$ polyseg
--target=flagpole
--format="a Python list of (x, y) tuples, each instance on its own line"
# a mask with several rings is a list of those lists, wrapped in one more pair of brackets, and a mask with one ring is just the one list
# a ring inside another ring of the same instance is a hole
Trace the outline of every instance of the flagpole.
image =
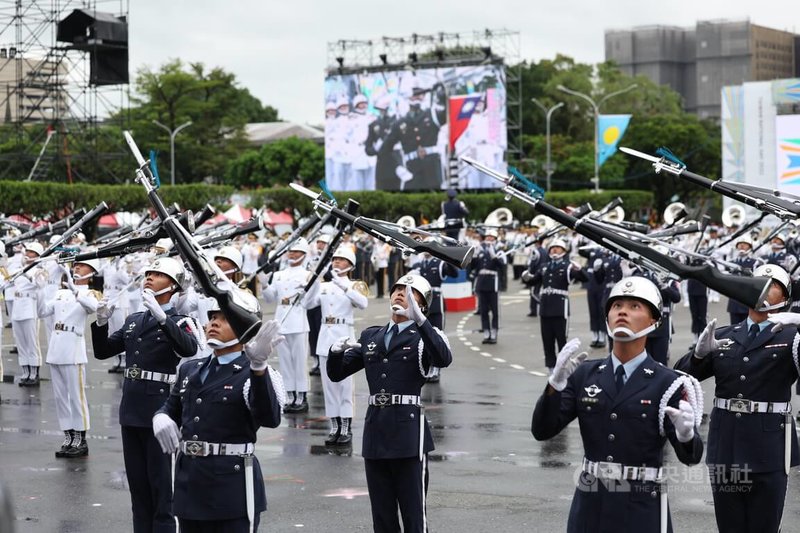
[(551, 177), (553, 173), (553, 170), (551, 162), (551, 135), (550, 131), (551, 117), (554, 111), (555, 111), (564, 105), (564, 103), (560, 102), (548, 109), (540, 101), (535, 98), (531, 98), (531, 101), (535, 104), (545, 113), (546, 119), (546, 165), (545, 169), (546, 175), (546, 189), (549, 193), (551, 189)]
[(624, 89), (607, 94), (597, 103), (588, 95), (570, 89), (562, 85), (558, 85), (557, 89), (568, 94), (582, 98), (589, 102), (593, 109), (594, 117), (594, 176), (592, 180), (594, 183), (594, 192), (599, 193), (599, 126), (599, 108), (603, 103), (612, 97), (620, 95), (636, 88), (638, 84), (634, 83)]

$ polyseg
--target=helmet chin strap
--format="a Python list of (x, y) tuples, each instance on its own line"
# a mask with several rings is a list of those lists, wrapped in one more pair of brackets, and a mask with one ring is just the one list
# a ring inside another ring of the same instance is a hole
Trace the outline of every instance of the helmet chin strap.
[(290, 266), (295, 267), (301, 265), (304, 260), (305, 260), (305, 256), (303, 256), (303, 257), (297, 260), (294, 260), (288, 259), (288, 264), (289, 262)]
[(550, 254), (549, 257), (554, 260), (558, 260), (564, 257), (566, 255), (563, 253), (561, 254)]
[(331, 270), (338, 275), (341, 275), (346, 274), (351, 271), (355, 268), (351, 266), (344, 269), (338, 269), (332, 268)]
[(80, 281), (91, 278), (95, 276), (94, 272), (88, 274), (80, 276), (78, 275), (73, 275), (73, 280), (78, 281)]
[(159, 296), (168, 292), (175, 290), (177, 288), (175, 285), (171, 285), (168, 287), (166, 287), (158, 291), (150, 291), (152, 292), (154, 296)]
[(235, 345), (240, 343), (239, 338), (235, 338), (228, 341), (223, 341), (214, 338), (210, 338), (206, 340), (206, 345), (210, 348), (216, 350), (227, 348)]
[(643, 337), (654, 331), (659, 326), (660, 322), (657, 322), (646, 328), (638, 332), (634, 332), (629, 328), (622, 326), (612, 329), (606, 321), (606, 328), (609, 336), (616, 342), (629, 342)]
[(226, 276), (237, 272), (237, 269), (233, 268), (234, 269), (229, 269), (221, 272)]
[(762, 305), (754, 311), (761, 312), (771, 312), (782, 309), (787, 306), (789, 302), (786, 300), (770, 305)]

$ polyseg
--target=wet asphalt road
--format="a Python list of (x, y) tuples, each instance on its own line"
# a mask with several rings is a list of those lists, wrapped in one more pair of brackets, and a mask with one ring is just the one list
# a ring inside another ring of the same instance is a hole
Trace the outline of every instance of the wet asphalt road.
[[(454, 354), (454, 365), (444, 371), (441, 383), (423, 388), (423, 399), (436, 442), (436, 450), (431, 454), (428, 517), (431, 532), (481, 532), (564, 531), (574, 486), (573, 478), (583, 453), (576, 421), (553, 440), (539, 444), (530, 436), (530, 419), (534, 403), (546, 382), (538, 319), (526, 317), (529, 297), (511, 281), (509, 291), (501, 294), (501, 329), (497, 346), (480, 345), (479, 318), (471, 313), (449, 313), (446, 328)], [(122, 377), (106, 373), (112, 362), (90, 360), (87, 376), (92, 427), (89, 458), (71, 460), (55, 459), (53, 454), (61, 442), (50, 382), (45, 380), (39, 390), (0, 383), (0, 477), (13, 493), (18, 533), (124, 532), (131, 531), (129, 495), (124, 473), (117, 413)], [(295, 531), (338, 532), (371, 531), (370, 513), (360, 449), (367, 388), (362, 374), (356, 375), (356, 412), (353, 450), (348, 454), (332, 454), (322, 444), (327, 431), (319, 378), (312, 377), (309, 414), (286, 416), (279, 429), (261, 429), (256, 449), (266, 480), (269, 509), (263, 516), (260, 531), (283, 532)], [(704, 532), (716, 530), (705, 468), (681, 466), (670, 452), (674, 469), (670, 500), (675, 531)], [(791, 473), (783, 531), (800, 531), (800, 470)], [(583, 291), (574, 289), (570, 333), (589, 344), (588, 317)], [(679, 304), (672, 352), (673, 362), (691, 343), (688, 309)], [(370, 308), (358, 315), (357, 329), (388, 321), (387, 300), (370, 300)], [(16, 356), (8, 354), (13, 342), (10, 329), (3, 329), (3, 359), (7, 376), (17, 371)], [(709, 315), (727, 324), (724, 301), (710, 304)], [(704, 384), (707, 414), (714, 387), (710, 380)], [(603, 350), (592, 350), (590, 357), (604, 357)]]

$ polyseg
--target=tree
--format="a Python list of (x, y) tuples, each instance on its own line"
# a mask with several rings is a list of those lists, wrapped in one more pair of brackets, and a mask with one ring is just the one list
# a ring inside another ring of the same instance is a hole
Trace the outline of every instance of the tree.
[(259, 150), (250, 150), (229, 163), (225, 177), (225, 183), (237, 187), (253, 188), (287, 184), (299, 180), (307, 184), (315, 183), (324, 177), (324, 149), (314, 141), (292, 137), (263, 145)]
[(277, 110), (269, 106), (265, 106), (246, 89), (238, 86), (234, 75), (216, 67), (209, 70), (201, 63), (191, 63), (187, 65), (176, 59), (168, 62), (155, 71), (145, 67), (139, 69), (135, 83), (137, 96), (131, 99), (135, 105), (131, 110), (133, 128), (142, 148), (153, 148), (159, 150), (162, 173), (169, 167), (169, 134), (152, 122), (156, 120), (173, 130), (188, 120), (193, 124), (176, 136), (176, 183), (198, 181), (207, 178), (219, 179), (225, 172), (228, 162), (249, 149), (244, 134), (244, 127), (248, 122), (276, 120), (278, 116)]

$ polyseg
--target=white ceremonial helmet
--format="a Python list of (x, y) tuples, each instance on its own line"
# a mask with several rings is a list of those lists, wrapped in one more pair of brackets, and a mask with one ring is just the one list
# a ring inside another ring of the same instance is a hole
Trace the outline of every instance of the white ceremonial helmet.
[(433, 294), (431, 285), (424, 277), (413, 274), (407, 274), (396, 281), (393, 285), (390, 292), (393, 292), (397, 286), (410, 286), (415, 290), (422, 295), (425, 301), (425, 308), (421, 310), (426, 314), (432, 302)]
[(59, 234), (53, 234), (48, 241), (49, 245), (52, 245), (56, 243), (61, 239), (61, 235)]
[(301, 252), (308, 255), (309, 249), (309, 243), (304, 237), (300, 237), (290, 246), (288, 251), (292, 251)]
[(42, 244), (37, 241), (32, 241), (24, 244), (24, 251), (30, 251), (35, 253), (40, 256), (41, 256), (44, 251)]
[(233, 246), (225, 246), (220, 248), (214, 256), (214, 259), (219, 258), (226, 259), (232, 262), (235, 266), (237, 270), (241, 270), (243, 262), (243, 258), (242, 254), (240, 250)]
[(773, 312), (784, 308), (791, 304), (791, 280), (789, 274), (782, 267), (771, 264), (766, 264), (758, 267), (753, 271), (753, 277), (767, 277), (776, 282), (783, 288), (786, 295), (786, 299), (778, 304), (768, 305), (766, 301), (754, 310), (761, 312)]
[(551, 240), (547, 247), (548, 251), (554, 247), (560, 247), (566, 251), (567, 253), (570, 249), (569, 244), (564, 240), (560, 238), (556, 238)]
[(82, 264), (86, 265), (90, 267), (94, 270), (95, 274), (99, 274), (101, 272), (100, 259), (85, 259), (87, 260), (76, 261), (75, 264)]
[[(634, 340), (648, 335), (660, 326), (662, 318), (662, 300), (661, 293), (653, 282), (646, 278), (637, 276), (630, 276), (622, 279), (612, 287), (605, 307), (606, 327), (609, 336), (615, 341), (625, 342)], [(638, 332), (633, 331), (623, 326), (612, 329), (608, 322), (608, 315), (614, 300), (620, 298), (629, 298), (641, 300), (649, 306), (656, 321), (654, 324)]]
[(333, 254), (332, 258), (342, 258), (348, 260), (351, 264), (351, 265), (355, 266), (356, 262), (355, 254), (350, 246), (345, 245), (343, 246), (339, 246)]
[(150, 266), (145, 269), (145, 275), (149, 272), (158, 272), (168, 276), (176, 283), (177, 287), (174, 287), (173, 290), (182, 290), (185, 284), (186, 278), (186, 272), (181, 262), (173, 258), (167, 257), (162, 257), (155, 260)]
[(158, 248), (164, 251), (164, 252), (168, 251), (172, 248), (173, 244), (170, 238), (161, 238), (156, 241), (154, 248)]

